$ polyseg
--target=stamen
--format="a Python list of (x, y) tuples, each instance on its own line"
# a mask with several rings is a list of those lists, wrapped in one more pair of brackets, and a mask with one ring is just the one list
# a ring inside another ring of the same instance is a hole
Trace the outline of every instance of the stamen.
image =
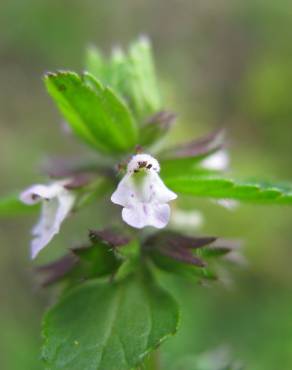
[(146, 167), (147, 163), (146, 161), (139, 161), (138, 164), (140, 168), (142, 168)]

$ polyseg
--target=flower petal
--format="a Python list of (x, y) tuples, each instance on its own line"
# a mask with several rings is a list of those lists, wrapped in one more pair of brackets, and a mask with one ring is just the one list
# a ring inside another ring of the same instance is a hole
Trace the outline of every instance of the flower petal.
[(153, 209), (153, 213), (151, 219), (150, 225), (160, 229), (160, 228), (164, 228), (168, 223), (170, 218), (170, 206), (167, 204), (157, 204)]
[(75, 194), (71, 192), (64, 189), (63, 190), (59, 195), (58, 197), (59, 205), (56, 215), (55, 216), (55, 220), (54, 224), (57, 229), (59, 230), (61, 224), (72, 209), (75, 201)]
[(219, 150), (205, 159), (201, 162), (201, 166), (206, 169), (213, 170), (225, 170), (228, 168), (229, 164), (229, 156), (226, 150)]
[(71, 210), (75, 200), (75, 195), (70, 191), (64, 188), (64, 182), (57, 182), (50, 185), (35, 185), (27, 189), (20, 195), (20, 199), (27, 204), (33, 204), (43, 200), (41, 216), (37, 224), (32, 228), (32, 234), (34, 237), (31, 243), (31, 258), (35, 258), (40, 251), (47, 245), (58, 232), (62, 223)]
[(134, 194), (133, 191), (133, 184), (130, 175), (126, 174), (123, 178), (118, 185), (117, 189), (115, 191), (112, 195), (110, 200), (114, 203), (125, 207), (128, 206)]
[(51, 200), (46, 203), (43, 203), (42, 208), (41, 216), (39, 221), (36, 226), (32, 229), (32, 234), (34, 237), (31, 242), (31, 258), (34, 259), (41, 250), (51, 241), (54, 236), (58, 231), (54, 226), (55, 217), (58, 207), (58, 203), (56, 199)]
[(215, 204), (216, 203), (221, 206), (225, 208), (230, 210), (234, 210), (239, 206), (239, 202), (235, 200), (231, 199), (217, 199), (219, 200), (215, 200)]
[(153, 192), (152, 193), (152, 200), (156, 199), (154, 200), (160, 203), (166, 203), (177, 198), (177, 195), (172, 191), (168, 188), (166, 186), (161, 179), (158, 173), (154, 172), (152, 172), (147, 176), (147, 180), (145, 182), (147, 187), (148, 185), (149, 187), (149, 191)]
[(146, 226), (152, 226), (160, 229), (165, 227), (169, 221), (170, 215), (170, 207), (166, 204), (137, 203), (128, 208), (124, 208), (122, 211), (122, 217), (125, 222), (131, 226), (135, 228), (142, 228)]
[(137, 228), (142, 228), (146, 226), (153, 226), (157, 228), (162, 228), (166, 226), (169, 221), (170, 215), (170, 208), (166, 202), (176, 199), (177, 195), (165, 186), (159, 175), (160, 166), (157, 160), (148, 154), (137, 154), (129, 161), (127, 168), (127, 173), (118, 185), (116, 191), (112, 194), (111, 199), (113, 203), (123, 206), (122, 215), (123, 220), (131, 226)]
[(38, 222), (32, 229), (31, 233), (33, 236), (37, 236), (43, 232), (43, 230), (46, 230), (51, 228), (52, 221), (50, 220), (54, 220), (58, 207), (58, 202), (57, 198), (54, 198), (54, 199), (43, 202), (42, 205), (40, 218)]
[(122, 213), (122, 219), (129, 225), (135, 228), (141, 229), (142, 228), (146, 226), (145, 222), (145, 218), (143, 214), (142, 204), (141, 203), (137, 203), (134, 207), (134, 205), (130, 208), (123, 208)]
[(177, 209), (173, 209), (175, 210), (172, 210), (171, 220), (171, 224), (177, 229), (186, 231), (191, 230), (196, 230), (200, 228), (203, 224), (204, 223), (204, 219), (202, 213), (198, 211), (193, 211)]
[(57, 182), (50, 185), (45, 185), (37, 184), (30, 187), (23, 191), (20, 195), (20, 200), (24, 203), (30, 205), (35, 204), (41, 201), (42, 200), (48, 200), (54, 198), (63, 188), (63, 186), (58, 182)]

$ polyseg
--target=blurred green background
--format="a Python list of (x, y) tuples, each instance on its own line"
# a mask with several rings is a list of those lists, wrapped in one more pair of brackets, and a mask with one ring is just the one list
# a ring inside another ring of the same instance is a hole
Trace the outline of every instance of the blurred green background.
[[(292, 2), (288, 0), (155, 0), (94, 1), (90, 0), (2, 0), (0, 7), (0, 135), (1, 194), (9, 193), (13, 189), (20, 190), (32, 183), (42, 179), (40, 165), (49, 155), (86, 153), (86, 149), (62, 134), (59, 115), (45, 91), (41, 78), (44, 71), (60, 69), (83, 70), (85, 47), (92, 42), (107, 52), (118, 43), (125, 45), (141, 34), (148, 34), (153, 42), (158, 72), (167, 107), (179, 112), (179, 124), (175, 128), (171, 139), (198, 136), (222, 125), (227, 127), (234, 174), (286, 180), (292, 179), (292, 108), (291, 97), (292, 75)], [(291, 209), (270, 206), (260, 207), (245, 205), (231, 212), (212, 204), (194, 200), (193, 206), (203, 210), (206, 223), (201, 232), (245, 240), (245, 254), (249, 261), (249, 267), (232, 271), (233, 284), (226, 287), (216, 283), (208, 287), (201, 286), (189, 287), (179, 291), (186, 303), (180, 333), (163, 347), (161, 358), (167, 370), (181, 357), (209, 350), (223, 344), (230, 345), (236, 358), (241, 359), (249, 370), (288, 370), (292, 368), (292, 247)], [(0, 229), (1, 255), (0, 264), (0, 370), (26, 370), (43, 369), (39, 357), (41, 314), (50, 302), (49, 293), (41, 290), (36, 283), (28, 255), (29, 230), (36, 216), (1, 220)], [(99, 221), (88, 212), (74, 222), (78, 227), (64, 236), (58, 237), (48, 253), (57, 253), (69, 243), (84, 240), (88, 227), (97, 227)]]

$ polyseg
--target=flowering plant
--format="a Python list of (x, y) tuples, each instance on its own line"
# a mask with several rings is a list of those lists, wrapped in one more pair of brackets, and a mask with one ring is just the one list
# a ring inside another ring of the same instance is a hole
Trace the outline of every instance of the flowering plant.
[(43, 285), (61, 284), (63, 288), (56, 304), (49, 309), (43, 320), (44, 342), (42, 356), (48, 369), (61, 370), (77, 369), (124, 370), (139, 367), (164, 340), (179, 329), (179, 303), (163, 282), (165, 273), (180, 276), (189, 281), (218, 279), (217, 261), (241, 261), (235, 242), (211, 236), (197, 236), (192, 215), (176, 208), (175, 199), (184, 196), (205, 197), (230, 208), (243, 201), (264, 204), (292, 204), (292, 187), (288, 184), (273, 184), (261, 182), (236, 180), (227, 175), (228, 155), (222, 131), (216, 131), (202, 138), (167, 148), (161, 140), (174, 123), (176, 116), (163, 108), (157, 84), (149, 41), (143, 38), (131, 45), (127, 53), (119, 49), (113, 51), (111, 58), (107, 60), (94, 47), (88, 50), (86, 72), (80, 75), (72, 72), (46, 73), (44, 80), (48, 91), (58, 107), (72, 133), (97, 153), (93, 162), (65, 161), (53, 162), (47, 172), (53, 180), (48, 184), (39, 184), (31, 186), (20, 194), (19, 199), (12, 197), (1, 200), (0, 213), (37, 209), (36, 204), (41, 203), (41, 217), (32, 230), (31, 257), (36, 258), (60, 230), (62, 224), (69, 215), (102, 198), (110, 210), (111, 218), (104, 220), (105, 228), (90, 230), (87, 242), (80, 247), (71, 247), (67, 255), (37, 269), (44, 275)]

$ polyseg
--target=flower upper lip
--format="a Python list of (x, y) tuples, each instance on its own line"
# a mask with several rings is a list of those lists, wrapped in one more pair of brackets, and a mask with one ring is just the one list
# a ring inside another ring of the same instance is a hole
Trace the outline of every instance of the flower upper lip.
[(155, 158), (148, 154), (142, 153), (143, 154), (138, 154), (132, 157), (127, 166), (127, 172), (129, 173), (138, 172), (138, 171), (143, 169), (158, 172), (160, 171), (160, 167), (158, 162)]

